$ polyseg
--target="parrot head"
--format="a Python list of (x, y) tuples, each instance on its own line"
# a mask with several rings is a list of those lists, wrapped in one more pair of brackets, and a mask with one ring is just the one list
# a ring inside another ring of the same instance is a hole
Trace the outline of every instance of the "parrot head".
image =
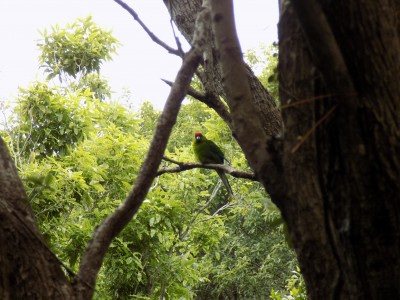
[(198, 142), (202, 140), (203, 138), (203, 137), (202, 133), (198, 132), (197, 131), (194, 135), (196, 141)]

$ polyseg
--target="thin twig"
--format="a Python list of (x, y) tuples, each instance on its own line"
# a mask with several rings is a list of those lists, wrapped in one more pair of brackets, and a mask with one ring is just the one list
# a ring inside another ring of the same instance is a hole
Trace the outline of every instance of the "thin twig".
[(124, 2), (120, 0), (113, 0), (125, 9), (139, 24), (153, 41), (165, 49), (170, 53), (176, 55), (180, 57), (183, 57), (183, 52), (179, 48), (178, 50), (171, 47), (164, 42), (160, 39), (152, 32), (150, 30), (141, 20), (136, 12), (128, 5)]
[(325, 120), (330, 116), (337, 107), (337, 105), (336, 105), (330, 109), (319, 121), (314, 124), (314, 126), (309, 129), (300, 140), (292, 149), (291, 152), (292, 154), (296, 152), (300, 147), (308, 138), (322, 123)]
[(225, 204), (216, 210), (212, 215), (212, 216), (209, 217), (198, 221), (195, 225), (197, 225), (199, 223), (208, 221), (214, 219), (215, 216), (221, 211), (234, 206), (236, 204), (229, 203), (227, 203)]
[(185, 164), (184, 163), (174, 160), (165, 156), (163, 156), (163, 160), (176, 164), (179, 165)]
[(308, 103), (314, 102), (315, 100), (319, 100), (327, 98), (333, 96), (329, 94), (326, 95), (322, 95), (316, 96), (301, 100), (296, 101), (292, 103), (286, 104), (280, 106), (281, 109), (285, 109), (296, 106)]
[[(334, 95), (331, 94), (325, 94), (327, 95), (322, 95), (316, 96), (301, 100), (291, 103), (280, 106), (280, 109), (285, 109), (296, 106), (304, 104), (311, 103), (317, 100), (321, 100), (329, 97), (333, 97)], [(358, 94), (354, 93), (349, 93), (341, 96), (346, 97), (356, 96)], [(337, 96), (339, 95), (335, 95), (335, 96)]]
[(184, 54), (184, 51), (183, 51), (181, 43), (177, 35), (176, 36), (175, 28), (173, 23), (172, 16), (170, 19), (170, 23), (173, 33), (174, 37), (176, 42), (177, 48), (181, 55), (182, 58)]
[(191, 219), (187, 228), (183, 233), (179, 235), (179, 239), (181, 239), (181, 240), (189, 233), (190, 229), (200, 222), (201, 221), (195, 222), (198, 217), (211, 203), (216, 196), (217, 192), (220, 188), (222, 184), (222, 181), (219, 181), (216, 186), (215, 186), (211, 195), (208, 201), (196, 212), (195, 216)]
[[(203, 93), (194, 89), (193, 87), (189, 87), (188, 90), (188, 95), (189, 95), (198, 100), (202, 102), (205, 102), (206, 95)], [(169, 86), (172, 87), (173, 83), (174, 82), (164, 79), (160, 79)]]

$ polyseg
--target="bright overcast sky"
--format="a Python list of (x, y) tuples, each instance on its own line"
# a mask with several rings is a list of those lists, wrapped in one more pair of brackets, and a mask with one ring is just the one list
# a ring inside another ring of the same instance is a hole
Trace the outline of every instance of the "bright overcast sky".
[[(76, 18), (92, 15), (94, 21), (103, 28), (113, 30), (113, 35), (122, 43), (114, 60), (103, 65), (102, 73), (109, 81), (112, 89), (117, 97), (124, 88), (128, 88), (132, 94), (131, 100), (136, 108), (144, 100), (149, 100), (161, 109), (170, 89), (159, 78), (173, 80), (180, 65), (180, 59), (168, 53), (163, 49), (152, 42), (130, 15), (112, 0), (0, 0), (0, 36), (1, 40), (0, 71), (0, 101), (13, 99), (17, 93), (18, 87), (27, 87), (32, 80), (43, 80), (42, 72), (39, 68), (38, 59), (39, 52), (35, 43), (40, 37), (38, 31), (56, 24), (63, 25), (73, 22)], [(235, 12), (238, 32), (243, 51), (258, 47), (260, 43), (270, 44), (277, 39), (276, 29), (278, 20), (278, 0), (235, 0)], [(161, 0), (125, 0), (129, 5), (137, 12), (142, 20), (157, 36), (170, 45), (174, 47), (174, 41), (166, 8)]]

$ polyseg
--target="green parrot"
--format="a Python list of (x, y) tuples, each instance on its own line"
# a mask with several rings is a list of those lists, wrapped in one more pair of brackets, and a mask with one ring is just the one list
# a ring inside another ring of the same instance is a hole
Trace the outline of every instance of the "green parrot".
[[(193, 142), (192, 144), (193, 148), (196, 158), (200, 163), (207, 164), (224, 164), (224, 160), (225, 158), (224, 154), (221, 150), (213, 141), (209, 140), (199, 132), (196, 132), (194, 136)], [(227, 190), (229, 197), (233, 198), (233, 193), (230, 185), (226, 176), (225, 172), (221, 170), (216, 170)]]

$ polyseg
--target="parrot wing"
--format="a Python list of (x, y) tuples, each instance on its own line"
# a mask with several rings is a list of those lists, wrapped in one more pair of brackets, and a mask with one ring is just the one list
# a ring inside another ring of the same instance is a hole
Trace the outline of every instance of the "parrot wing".
[(211, 163), (222, 164), (224, 161), (224, 155), (223, 153), (215, 143), (209, 140), (205, 140), (201, 142), (194, 142), (193, 145), (193, 149), (195, 154), (198, 161), (202, 163)]
[(222, 164), (224, 163), (224, 155), (220, 148), (212, 141), (208, 140), (207, 142), (209, 145), (210, 152), (212, 153), (213, 159), (213, 163)]

